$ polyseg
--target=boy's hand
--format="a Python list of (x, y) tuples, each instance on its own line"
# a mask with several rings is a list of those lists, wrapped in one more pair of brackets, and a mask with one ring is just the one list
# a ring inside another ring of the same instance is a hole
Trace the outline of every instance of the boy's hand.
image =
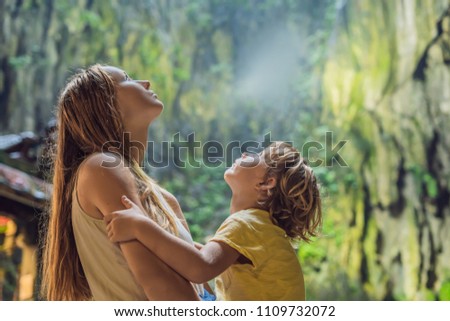
[(104, 216), (104, 220), (107, 224), (107, 230), (109, 239), (113, 242), (123, 242), (132, 240), (136, 238), (136, 227), (141, 224), (143, 220), (148, 219), (139, 207), (125, 196), (122, 196), (121, 200), (124, 205), (127, 209), (113, 212)]
[(203, 244), (196, 242), (194, 242), (195, 249), (196, 247), (199, 251), (200, 250), (205, 246)]

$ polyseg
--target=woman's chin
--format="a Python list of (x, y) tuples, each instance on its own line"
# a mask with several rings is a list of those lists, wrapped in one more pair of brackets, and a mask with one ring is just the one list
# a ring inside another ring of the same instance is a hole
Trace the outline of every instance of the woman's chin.
[(151, 118), (157, 118), (163, 112), (164, 108), (164, 106), (162, 102), (158, 101), (151, 105), (148, 110)]
[(223, 177), (226, 183), (228, 184), (229, 170), (231, 169), (227, 169), (224, 173), (224, 177)]
[(224, 173), (224, 180), (231, 189), (233, 178), (233, 168), (228, 168)]

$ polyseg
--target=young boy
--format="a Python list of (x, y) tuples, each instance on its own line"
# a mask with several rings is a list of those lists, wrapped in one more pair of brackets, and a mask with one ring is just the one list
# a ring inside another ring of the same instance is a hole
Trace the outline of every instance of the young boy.
[(111, 241), (118, 242), (136, 239), (141, 242), (167, 264), (188, 280), (195, 283), (203, 283), (216, 277), (216, 291), (218, 300), (305, 300), (305, 290), (302, 270), (296, 254), (291, 244), (291, 239), (310, 240), (322, 222), (321, 203), (318, 182), (311, 169), (296, 149), (286, 143), (276, 142), (267, 148), (259, 155), (243, 155), (224, 173), (224, 178), (232, 191), (230, 210), (231, 215), (221, 225), (213, 238), (199, 250), (167, 232), (145, 216), (137, 206), (125, 197), (121, 199), (128, 209), (115, 212), (106, 216), (108, 235)]

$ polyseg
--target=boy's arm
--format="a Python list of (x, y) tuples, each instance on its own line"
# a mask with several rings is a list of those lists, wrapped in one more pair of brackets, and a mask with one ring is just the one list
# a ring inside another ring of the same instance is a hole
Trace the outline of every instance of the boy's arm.
[[(137, 213), (142, 214), (142, 210), (126, 197), (121, 199), (126, 204), (129, 209), (122, 211), (118, 211), (105, 217), (108, 223), (112, 221), (108, 226), (108, 231), (110, 239), (114, 241), (123, 241), (130, 237), (122, 237), (121, 232), (125, 230), (131, 231), (135, 238), (178, 273), (190, 281), (196, 283), (204, 283), (219, 275), (227, 268), (235, 262), (240, 255), (235, 249), (221, 242), (210, 242), (205, 245), (199, 250), (192, 245), (171, 234), (166, 231), (153, 221), (141, 215), (130, 215), (130, 209)], [(131, 226), (127, 228), (123, 228), (127, 219)]]
[[(233, 248), (223, 243), (215, 242), (210, 242), (205, 244), (200, 251), (192, 245), (169, 233), (152, 221), (148, 220), (145, 224), (137, 225), (136, 234), (137, 239), (173, 269), (188, 280), (195, 283), (203, 283), (208, 281), (219, 275), (236, 261), (240, 254)], [(148, 237), (151, 232), (153, 237)]]

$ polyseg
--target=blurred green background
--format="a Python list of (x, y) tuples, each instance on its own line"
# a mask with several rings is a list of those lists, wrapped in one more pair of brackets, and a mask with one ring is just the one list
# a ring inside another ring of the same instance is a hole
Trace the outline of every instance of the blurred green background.
[[(224, 145), (232, 141), (263, 141), (264, 135), (270, 132), (272, 140), (291, 141), (299, 150), (307, 142), (317, 142), (328, 147), (309, 156), (325, 161), (314, 169), (322, 184), (325, 218), (322, 235), (309, 244), (300, 244), (299, 251), (309, 300), (450, 300), (450, 4), (448, 0), (227, 0), (142, 0), (138, 1), (48, 0), (2, 0), (0, 7), (0, 135), (16, 134), (26, 131), (42, 133), (53, 114), (57, 96), (67, 78), (78, 69), (98, 62), (123, 67), (134, 79), (149, 79), (165, 106), (164, 114), (150, 127), (149, 139), (156, 144), (149, 151), (153, 158), (164, 157), (158, 149), (161, 141), (171, 141), (177, 132), (185, 139), (192, 132), (200, 142), (217, 141)], [(196, 240), (204, 242), (228, 215), (230, 192), (223, 180), (225, 165), (178, 168), (172, 164), (166, 168), (148, 168), (150, 174), (178, 198)], [(0, 280), (10, 269), (13, 254), (4, 244), (0, 267)], [(347, 141), (339, 152), (347, 166), (332, 159), (329, 152), (340, 141)], [(13, 219), (15, 214), (4, 205), (0, 214)], [(326, 132), (333, 132), (333, 143), (326, 139)], [(13, 299), (27, 299), (26, 295), (15, 295)], [(201, 151), (194, 156), (202, 160)], [(34, 247), (33, 241), (23, 242)]]

